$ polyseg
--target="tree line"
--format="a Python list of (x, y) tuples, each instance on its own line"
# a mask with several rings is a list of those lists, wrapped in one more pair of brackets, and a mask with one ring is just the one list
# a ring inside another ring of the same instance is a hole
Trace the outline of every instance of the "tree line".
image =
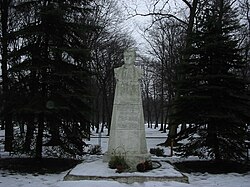
[[(60, 0), (0, 0), (1, 19), (0, 26), (1, 47), (0, 108), (1, 128), (5, 130), (5, 150), (29, 154), (38, 158), (42, 157), (43, 149), (47, 146), (59, 146), (62, 151), (74, 155), (84, 154), (85, 140), (89, 138), (91, 129), (102, 132), (110, 127), (115, 84), (113, 69), (120, 66), (123, 62), (123, 51), (130, 47), (136, 47), (136, 43), (122, 23), (125, 19), (117, 0), (88, 0), (82, 1)], [(166, 141), (159, 145), (167, 146), (172, 143), (177, 146), (176, 151), (184, 156), (195, 155), (203, 157), (209, 156), (218, 159), (243, 159), (246, 155), (246, 141), (249, 137), (248, 131), (249, 109), (249, 74), (250, 8), (248, 0), (215, 0), (211, 1), (191, 0), (182, 0), (184, 6), (174, 13), (167, 9), (167, 1), (163, 1), (163, 7), (157, 8), (160, 1), (152, 1), (153, 11), (146, 15), (153, 17), (151, 27), (146, 29), (144, 37), (148, 44), (147, 55), (141, 54), (137, 62), (144, 71), (144, 77), (141, 81), (145, 120), (150, 128), (157, 128), (160, 124), (160, 131), (168, 133)]]
[(153, 17), (151, 27), (146, 29), (145, 37), (149, 44), (149, 51), (150, 57), (146, 57), (146, 61), (148, 65), (145, 65), (146, 75), (143, 82), (144, 86), (144, 93), (143, 91), (146, 119), (150, 128), (153, 123), (161, 125), (160, 130), (168, 133), (166, 141), (158, 145), (168, 146), (172, 143), (176, 146), (176, 150), (180, 155), (185, 156), (196, 155), (196, 156), (213, 158), (216, 160), (224, 159), (231, 160), (242, 160), (246, 159), (247, 153), (247, 141), (249, 141), (249, 100), (249, 66), (250, 60), (249, 46), (250, 32), (249, 1), (241, 0), (236, 1), (224, 0), (203, 1), (195, 0), (189, 1), (183, 0), (182, 2), (186, 8), (174, 13), (167, 9), (166, 2), (162, 1), (164, 6), (157, 8), (156, 6), (161, 1), (153, 2), (153, 11), (145, 15)]
[(134, 42), (129, 36), (127, 31), (120, 31), (120, 25), (123, 20), (121, 12), (118, 7), (117, 1), (95, 0), (74, 1), (68, 0), (37, 0), (33, 1), (21, 0), (0, 0), (1, 18), (0, 28), (1, 44), (1, 99), (1, 128), (5, 130), (5, 150), (8, 151), (29, 154), (37, 158), (41, 158), (45, 146), (59, 146), (62, 151), (74, 155), (82, 155), (86, 144), (83, 140), (89, 138), (91, 127), (95, 126), (99, 129), (100, 116), (102, 115), (102, 124), (111, 125), (106, 122), (111, 120), (112, 102), (114, 89), (113, 68), (122, 64), (122, 54), (125, 48), (132, 46)]

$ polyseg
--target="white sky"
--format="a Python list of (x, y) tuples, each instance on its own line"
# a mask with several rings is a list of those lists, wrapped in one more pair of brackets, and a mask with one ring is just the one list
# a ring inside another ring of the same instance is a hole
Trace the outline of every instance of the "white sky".
[[(121, 0), (123, 1), (118, 1), (121, 6), (124, 10), (124, 14), (128, 17), (126, 23), (131, 31), (132, 36), (134, 37), (138, 44), (138, 49), (139, 47), (140, 52), (145, 53), (145, 51), (147, 47), (147, 43), (143, 37), (142, 35), (145, 29), (149, 28), (151, 25), (151, 20), (152, 20), (151, 16), (142, 16), (138, 15), (136, 16), (135, 17), (136, 13), (141, 14), (146, 14), (150, 12), (157, 12), (168, 13), (170, 12), (174, 14), (179, 16), (185, 12), (183, 8), (184, 6), (183, 1), (181, 0)], [(159, 2), (156, 5), (155, 2)]]
[[(138, 15), (133, 17), (136, 13), (141, 14), (145, 14), (153, 11), (154, 7), (154, 5), (157, 0), (117, 0), (120, 6), (123, 10), (122, 11), (128, 19), (126, 20), (125, 25), (128, 25), (128, 29), (133, 37), (137, 42), (139, 50), (144, 53), (146, 49), (148, 43), (144, 40), (142, 35), (144, 30), (150, 26), (151, 22), (151, 17), (149, 16), (140, 16)], [(163, 3), (167, 2), (169, 3), (165, 5), (165, 8), (161, 11), (171, 10), (171, 12), (175, 12), (175, 13), (179, 14), (178, 11), (180, 11), (180, 7), (183, 6), (182, 0), (158, 0), (159, 2), (155, 8), (155, 12), (160, 11), (158, 10), (162, 8), (163, 4)], [(1, 71), (1, 67), (0, 70), (0, 75), (2, 74)]]
[(144, 32), (142, 31), (149, 26), (151, 21), (151, 17), (150, 16), (144, 17), (146, 16), (133, 16), (136, 14), (136, 10), (139, 13), (145, 13), (149, 12), (148, 8), (147, 7), (147, 0), (123, 0), (118, 2), (122, 3), (121, 4), (121, 8), (125, 9), (123, 10), (124, 13), (127, 18), (126, 22), (125, 22), (131, 32), (132, 35), (136, 40), (139, 46), (144, 45), (145, 45), (145, 42), (142, 36), (140, 35)]

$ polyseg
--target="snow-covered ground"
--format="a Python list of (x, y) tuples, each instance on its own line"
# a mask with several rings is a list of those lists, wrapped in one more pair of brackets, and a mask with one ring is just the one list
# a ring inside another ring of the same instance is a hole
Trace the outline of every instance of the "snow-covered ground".
[[(0, 187), (132, 187), (184, 187), (250, 187), (250, 172), (243, 174), (232, 173), (226, 174), (191, 173), (191, 174), (184, 173), (189, 179), (189, 184), (182, 183), (178, 182), (149, 182), (128, 184), (116, 182), (117, 181), (92, 181), (88, 180), (82, 181), (63, 181), (63, 177), (69, 172), (67, 171), (63, 172), (59, 174), (48, 174), (44, 175), (36, 174), (20, 174), (12, 173), (8, 171), (0, 170)], [(146, 137), (163, 137), (162, 139), (156, 138), (148, 138), (147, 140), (148, 148), (155, 148), (157, 144), (163, 142), (166, 135), (167, 134), (163, 134), (156, 129), (150, 129), (146, 128)], [(97, 138), (92, 138), (89, 144), (101, 144), (102, 150), (104, 152), (107, 150), (108, 138), (105, 138), (105, 133), (103, 133), (101, 141)], [(168, 159), (172, 161), (181, 160), (177, 157), (173, 157)], [(167, 147), (164, 151), (167, 155), (171, 152)], [(92, 135), (98, 137), (98, 134), (94, 134)]]
[(181, 183), (177, 182), (153, 182), (137, 183), (129, 184), (121, 183), (113, 181), (63, 181), (63, 177), (65, 176), (67, 172), (64, 172), (60, 174), (44, 175), (33, 175), (27, 174), (23, 175), (19, 174), (12, 174), (5, 171), (1, 171), (0, 180), (0, 187), (132, 187), (177, 187), (250, 187), (250, 173), (246, 174), (235, 174), (237, 173), (215, 175), (209, 174), (194, 173), (190, 174), (186, 174), (189, 178), (190, 184)]

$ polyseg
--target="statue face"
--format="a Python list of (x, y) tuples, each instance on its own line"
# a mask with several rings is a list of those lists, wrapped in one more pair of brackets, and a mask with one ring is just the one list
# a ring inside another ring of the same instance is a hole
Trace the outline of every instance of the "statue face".
[(131, 50), (126, 50), (124, 53), (124, 58), (125, 64), (129, 65), (134, 64), (136, 56), (135, 51), (130, 49)]

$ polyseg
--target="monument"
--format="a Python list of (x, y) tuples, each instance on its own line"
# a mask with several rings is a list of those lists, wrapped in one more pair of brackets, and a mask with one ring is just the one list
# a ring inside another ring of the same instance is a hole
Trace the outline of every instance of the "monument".
[(141, 163), (150, 158), (148, 152), (146, 142), (145, 133), (144, 118), (142, 104), (141, 92), (139, 80), (140, 80), (142, 74), (142, 70), (138, 68), (134, 65), (136, 54), (134, 49), (129, 49), (124, 52), (124, 65), (114, 70), (116, 81), (116, 87), (114, 100), (110, 134), (108, 147), (108, 151), (104, 157), (104, 161), (109, 161), (111, 157), (116, 155), (123, 156), (132, 171), (136, 169), (137, 164)]

